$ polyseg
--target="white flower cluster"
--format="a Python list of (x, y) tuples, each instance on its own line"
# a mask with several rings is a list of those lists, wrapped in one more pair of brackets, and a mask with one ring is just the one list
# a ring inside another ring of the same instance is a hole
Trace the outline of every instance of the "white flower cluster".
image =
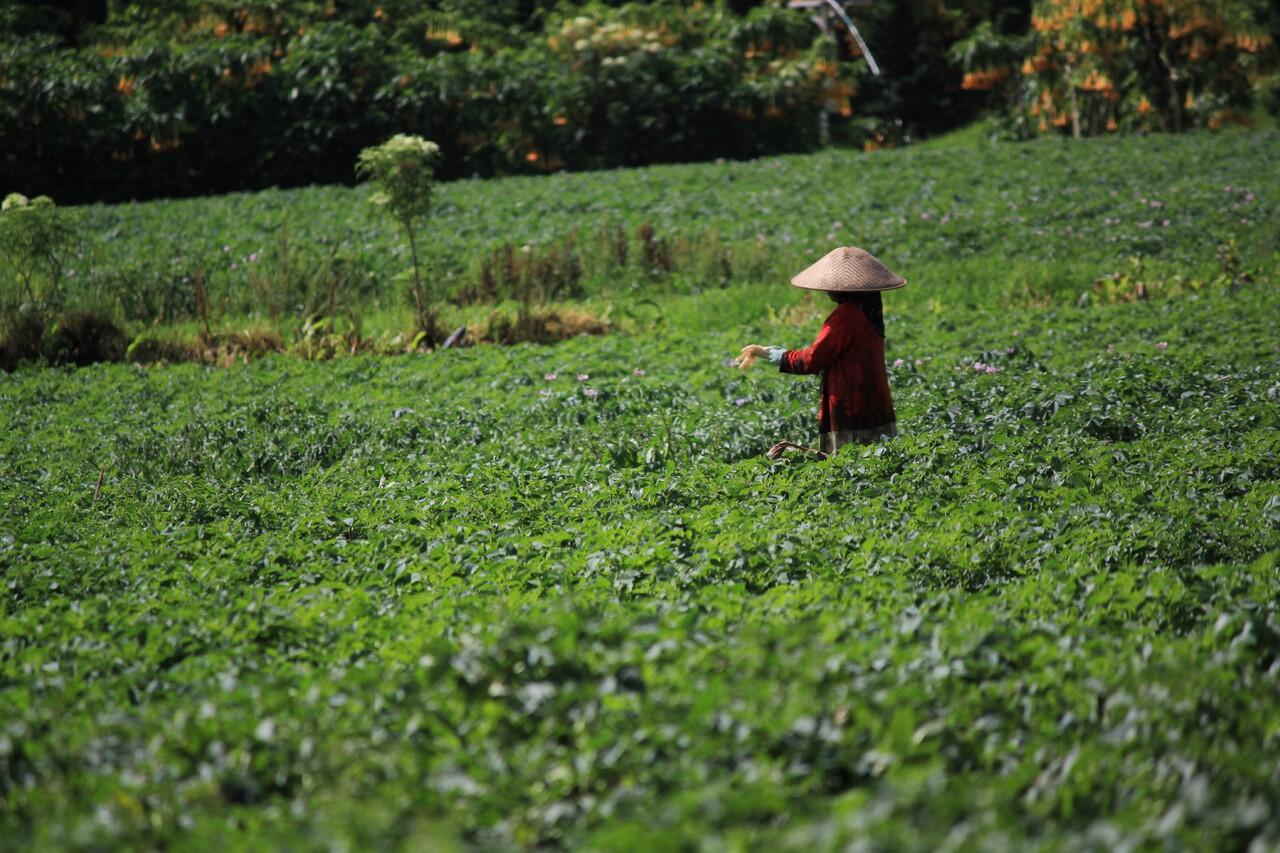
[(4, 198), (0, 211), (4, 212), (26, 208), (39, 209), (55, 207), (53, 200), (49, 196), (42, 195), (30, 200), (20, 193), (14, 192)]
[(621, 54), (630, 54), (642, 51), (656, 53), (662, 50), (665, 46), (658, 31), (616, 22), (600, 24), (589, 18), (580, 16), (565, 22), (561, 29), (560, 38), (565, 44), (571, 44), (577, 53), (592, 51), (609, 55), (614, 61), (604, 60), (609, 64), (618, 64), (623, 61)]
[(429, 158), (436, 156), (440, 150), (437, 144), (420, 136), (404, 134), (396, 134), (380, 147), (387, 155), (416, 155)]

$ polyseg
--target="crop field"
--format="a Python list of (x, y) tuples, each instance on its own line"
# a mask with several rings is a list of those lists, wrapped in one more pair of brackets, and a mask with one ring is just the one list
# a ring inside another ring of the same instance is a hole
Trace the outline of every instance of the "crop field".
[[(574, 224), (624, 216), (628, 230), (660, 216), (675, 235), (716, 233), (740, 248), (770, 221), (758, 282), (712, 286), (694, 276), (665, 283), (652, 320), (623, 335), (316, 362), (279, 354), (220, 370), (199, 365), (30, 368), (0, 375), (0, 849), (455, 849), (1030, 849), (1275, 849), (1280, 835), (1280, 346), (1274, 131), (1250, 134), (893, 152), (845, 162), (842, 155), (443, 186), (436, 260), (458, 269), (500, 240), (560, 240)], [(790, 291), (780, 276), (829, 246), (827, 235), (876, 250), (912, 284), (886, 295), (887, 357), (901, 435), (821, 462), (763, 457), (776, 439), (814, 440), (817, 382), (725, 363), (745, 344), (807, 344), (829, 306)], [(399, 269), (392, 238), (361, 204), (363, 190), (317, 189), (84, 210), (101, 242), (96, 259), (120, 271), (170, 263), (170, 249), (246, 259), (284, 210), (298, 241), (348, 229), (381, 276)], [(646, 298), (641, 277), (596, 292)], [(240, 287), (227, 260), (220, 288)]]
[[(911, 148), (868, 155), (846, 151), (732, 162), (443, 184), (420, 248), (438, 295), (450, 301), (479, 282), (485, 259), (504, 245), (535, 256), (556, 250), (582, 270), (570, 296), (615, 320), (645, 312), (636, 303), (742, 283), (784, 281), (835, 244), (860, 245), (927, 286), (904, 291), (895, 304), (937, 303), (1038, 305), (1074, 301), (1098, 279), (1123, 276), (1121, 293), (1102, 294), (1104, 300), (1128, 295), (1141, 279), (1152, 295), (1195, 287), (1237, 265), (1275, 267), (1280, 199), (1280, 172), (1274, 168), (1280, 129), (1218, 134), (993, 145), (977, 139), (964, 146)], [(86, 244), (67, 284), (78, 297), (111, 306), (133, 327), (192, 316), (196, 299), (189, 283), (197, 275), (207, 282), (215, 323), (241, 324), (265, 318), (261, 280), (289, 276), (285, 266), (315, 268), (332, 256), (352, 272), (338, 297), (369, 333), (396, 333), (407, 329), (405, 293), (388, 282), (409, 266), (408, 245), (368, 201), (368, 188), (322, 187), (81, 209)], [(636, 233), (649, 224), (660, 251), (674, 256), (661, 270), (648, 266)], [(499, 288), (498, 299), (524, 298), (517, 288)], [(626, 258), (612, 258), (619, 237), (630, 246)], [(473, 315), (452, 308), (460, 324)]]

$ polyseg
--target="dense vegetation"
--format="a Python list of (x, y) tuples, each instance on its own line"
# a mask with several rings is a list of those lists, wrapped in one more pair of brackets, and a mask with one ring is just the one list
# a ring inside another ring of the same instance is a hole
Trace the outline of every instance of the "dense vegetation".
[(773, 3), (581, 3), (556, 0), (483, 4), (472, 0), (239, 3), (225, 0), (49, 4), (31, 1), (0, 8), (0, 191), (51, 195), (60, 202), (190, 195), (312, 183), (351, 183), (356, 152), (399, 132), (421, 135), (443, 146), (443, 177), (571, 170), (810, 150), (823, 142), (819, 113), (826, 112), (836, 142), (870, 148), (896, 145), (962, 126), (985, 108), (1004, 116), (1012, 134), (1174, 130), (1248, 122), (1257, 107), (1280, 108), (1275, 42), (1280, 14), (1262, 0), (1097, 3), (1059, 0), (999, 4), (984, 0), (916, 0), (860, 6), (855, 14), (885, 73), (873, 77), (848, 34), (824, 37), (804, 13)]
[[(1280, 174), (1271, 168), (1280, 139), (1271, 131), (1087, 140), (1075, 146), (1048, 139), (1026, 145), (990, 144), (984, 139), (870, 154), (842, 151), (734, 162), (444, 184), (417, 240), (428, 288), (446, 329), (467, 325), (477, 340), (545, 340), (587, 329), (644, 327), (658, 321), (665, 299), (743, 283), (784, 281), (834, 244), (860, 244), (930, 286), (900, 296), (911, 304), (1050, 304), (1102, 303), (1164, 296), (1274, 275)], [(305, 354), (401, 349), (414, 340), (409, 244), (369, 199), (369, 188), (327, 187), (72, 210), (81, 240), (65, 253), (42, 348), (50, 360), (93, 361), (76, 338), (86, 316), (100, 317), (124, 330), (108, 356), (114, 358), (236, 357), (232, 351), (293, 348)], [(5, 274), (0, 301), (9, 338), (25, 296), (2, 257)], [(579, 313), (550, 329), (544, 323), (513, 329), (519, 314), (553, 313), (570, 302)]]
[[(251, 328), (262, 351), (290, 349), (323, 362), (270, 354), (229, 368), (23, 365), (0, 381), (0, 847), (26, 849), (317, 847), (838, 848), (859, 842), (886, 848), (1272, 848), (1280, 835), (1280, 386), (1276, 130), (1011, 145), (966, 136), (896, 152), (843, 152), (438, 186), (420, 241), (425, 281), (450, 321), (518, 339), (502, 310), (572, 309), (625, 334), (411, 353), (409, 251), (359, 188), (327, 187), (70, 210), (42, 201), (0, 213), (0, 248), (28, 247), (4, 259), (2, 356), (46, 303), (56, 319), (35, 338), (50, 360), (76, 362), (114, 328), (116, 356), (174, 360), (180, 335), (210, 347)], [(819, 463), (762, 457), (775, 439), (813, 441), (815, 383), (726, 363), (744, 343), (803, 344), (830, 306), (783, 284), (789, 274), (840, 242), (867, 246), (912, 282), (887, 296), (887, 357), (902, 436)]]
[(1275, 4), (1246, 0), (1206, 3), (1194, 0), (1036, 0), (1028, 32), (1010, 35), (984, 25), (952, 49), (967, 69), (963, 88), (999, 92), (1009, 124), (1023, 134), (1069, 132), (1076, 137), (1111, 132), (1179, 132), (1192, 127), (1215, 127), (1250, 121), (1249, 111), (1261, 104), (1280, 112), (1280, 78), (1275, 41), (1280, 35), (1280, 9)]
[(641, 849), (708, 844), (834, 848), (854, 839), (931, 850), (939, 845), (1240, 848), (1279, 843), (1280, 617), (1280, 396), (1274, 287), (1245, 286), (1155, 303), (1088, 309), (893, 311), (887, 324), (892, 380), (904, 436), (880, 447), (847, 450), (831, 463), (767, 463), (760, 454), (774, 438), (811, 439), (815, 385), (765, 371), (737, 372), (723, 362), (748, 340), (797, 344), (811, 335), (819, 309), (764, 322), (782, 287), (705, 293), (687, 325), (667, 333), (318, 364), (278, 357), (235, 368), (24, 370), (0, 380), (0, 829), (13, 847), (318, 845), (543, 844)]
[(497, 28), (487, 16), (470, 17), (411, 4), (368, 4), (337, 10), (312, 4), (215, 9), (199, 4), (151, 10), (151, 4), (127, 7), (86, 38), (88, 45), (59, 48), (53, 35), (10, 36), (0, 40), (0, 148), (8, 189), (50, 194), (63, 201), (201, 194), (267, 186), (351, 182), (358, 151), (401, 131), (426, 136), (444, 149), (443, 176), (577, 169), (811, 149), (818, 144), (818, 108), (830, 98), (847, 105), (851, 85), (834, 61), (835, 50), (802, 15), (762, 7), (744, 18), (716, 6), (664, 4), (582, 10), (575, 3), (547, 11), (535, 31)]

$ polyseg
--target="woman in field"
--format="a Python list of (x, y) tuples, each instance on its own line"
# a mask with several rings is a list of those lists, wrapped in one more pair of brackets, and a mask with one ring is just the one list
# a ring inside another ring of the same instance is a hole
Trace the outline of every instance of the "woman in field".
[(758, 358), (766, 358), (784, 373), (821, 375), (821, 397), (819, 413), (820, 444), (817, 450), (783, 440), (767, 451), (770, 458), (776, 458), (789, 448), (815, 453), (824, 458), (848, 443), (870, 443), (896, 434), (896, 423), (884, 359), (884, 324), (880, 292), (904, 286), (907, 282), (865, 251), (855, 247), (842, 247), (832, 251), (790, 281), (797, 287), (826, 292), (838, 306), (827, 318), (813, 343), (805, 349), (789, 350), (775, 346), (747, 345), (738, 358), (738, 365), (745, 370)]

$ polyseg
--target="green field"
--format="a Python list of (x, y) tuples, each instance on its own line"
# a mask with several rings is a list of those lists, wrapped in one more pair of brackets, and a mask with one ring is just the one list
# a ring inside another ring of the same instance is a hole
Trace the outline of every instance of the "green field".
[[(994, 145), (981, 141), (866, 154), (834, 150), (810, 156), (443, 184), (421, 248), (437, 293), (444, 299), (476, 283), (483, 260), (503, 243), (538, 255), (555, 247), (574, 256), (583, 273), (573, 298), (624, 327), (632, 316), (650, 320), (640, 301), (694, 294), (735, 284), (782, 282), (836, 244), (861, 245), (921, 285), (896, 296), (894, 306), (1073, 303), (1102, 277), (1124, 275), (1127, 293), (1141, 279), (1153, 295), (1195, 288), (1240, 265), (1275, 272), (1280, 204), (1280, 129), (1250, 132)], [(296, 264), (315, 272), (332, 253), (352, 273), (342, 284), (343, 323), (356, 319), (367, 336), (412, 335), (404, 286), (389, 283), (409, 266), (408, 245), (371, 204), (366, 188), (329, 187), (81, 209), (87, 242), (68, 285), (72, 296), (115, 312), (132, 336), (193, 316), (192, 278), (199, 273), (208, 283), (214, 325), (234, 329), (266, 320), (260, 280), (287, 277), (273, 260), (283, 235)], [(647, 269), (636, 233), (647, 222), (674, 255), (671, 271)], [(445, 304), (449, 323), (473, 322), (493, 306)], [(287, 339), (301, 326), (303, 311), (276, 318)], [(619, 235), (629, 242), (629, 255), (621, 265), (609, 257)], [(523, 299), (519, 288), (502, 288), (499, 299)], [(285, 304), (304, 303), (306, 293), (285, 294)], [(694, 307), (693, 324), (705, 317)]]
[[(436, 259), (459, 268), (496, 240), (551, 240), (605, 217), (748, 242), (768, 222), (768, 260), (753, 284), (712, 285), (689, 274), (655, 283), (658, 313), (628, 335), (315, 362), (278, 354), (240, 366), (26, 368), (0, 376), (0, 848), (336, 848), (841, 849), (860, 842), (874, 849), (1273, 849), (1280, 839), (1280, 338), (1277, 334), (1275, 132), (891, 152), (446, 185)], [(764, 459), (775, 439), (813, 440), (816, 382), (725, 364), (744, 343), (805, 344), (825, 312), (775, 279), (823, 250), (837, 221), (836, 241), (866, 245), (912, 281), (887, 297), (887, 353), (901, 436), (821, 463)], [(301, 241), (348, 229), (381, 275), (399, 269), (390, 237), (350, 190), (313, 190), (87, 210), (106, 265), (166, 264), (170, 249), (245, 257), (285, 211)], [(590, 283), (598, 305), (649, 295), (637, 278)]]

